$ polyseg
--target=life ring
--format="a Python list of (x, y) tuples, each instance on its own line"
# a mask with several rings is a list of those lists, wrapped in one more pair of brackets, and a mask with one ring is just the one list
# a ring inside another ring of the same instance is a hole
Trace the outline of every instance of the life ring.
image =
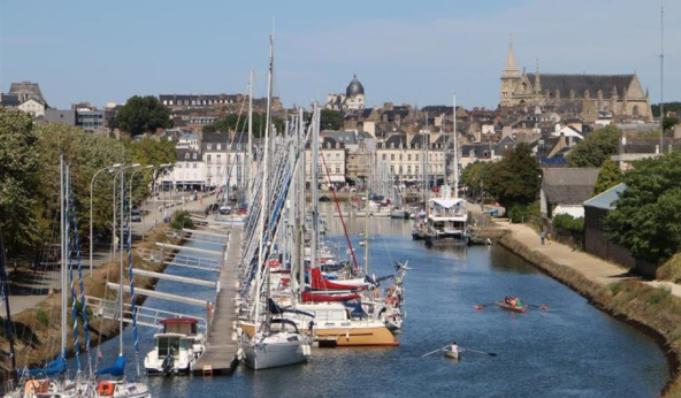
[(97, 389), (97, 393), (101, 396), (113, 396), (114, 394), (115, 387), (113, 383), (108, 381), (102, 381), (98, 384)]

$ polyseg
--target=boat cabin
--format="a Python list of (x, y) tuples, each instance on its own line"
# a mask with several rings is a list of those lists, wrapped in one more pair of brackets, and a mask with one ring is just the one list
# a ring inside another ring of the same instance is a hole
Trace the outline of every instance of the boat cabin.
[(163, 326), (163, 333), (170, 334), (177, 334), (189, 336), (196, 335), (197, 331), (198, 320), (194, 318), (183, 317), (185, 318), (170, 318), (159, 321)]

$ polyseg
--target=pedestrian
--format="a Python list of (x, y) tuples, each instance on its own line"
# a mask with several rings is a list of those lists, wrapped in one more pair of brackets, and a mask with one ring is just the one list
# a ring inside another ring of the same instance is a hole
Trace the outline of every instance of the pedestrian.
[(545, 243), (546, 235), (545, 237), (545, 233), (543, 230), (540, 234), (540, 239), (542, 247)]

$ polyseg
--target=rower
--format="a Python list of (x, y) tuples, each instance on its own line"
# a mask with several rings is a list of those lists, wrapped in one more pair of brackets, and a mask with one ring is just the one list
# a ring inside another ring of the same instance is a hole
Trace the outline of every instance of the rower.
[(451, 353), (457, 353), (458, 355), (459, 349), (457, 343), (453, 340), (449, 348)]

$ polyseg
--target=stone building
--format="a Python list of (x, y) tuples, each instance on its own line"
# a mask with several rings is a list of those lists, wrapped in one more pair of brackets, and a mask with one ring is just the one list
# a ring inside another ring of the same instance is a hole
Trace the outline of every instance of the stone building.
[[(318, 168), (318, 180), (322, 185), (345, 184), (346, 162), (346, 152), (344, 144), (330, 137), (321, 137), (320, 143), (318, 160), (317, 164)], [(309, 141), (306, 148), (305, 160), (306, 164), (306, 175), (307, 183), (310, 184), (310, 179), (312, 167), (312, 152)]]
[(597, 75), (593, 74), (552, 74), (540, 73), (538, 64), (535, 73), (527, 73), (519, 69), (516, 63), (513, 47), (510, 43), (505, 67), (501, 74), (500, 107), (529, 106), (551, 107), (559, 113), (579, 116), (582, 120), (592, 123), (597, 119), (600, 113), (610, 113), (617, 119), (631, 119), (652, 120), (652, 114), (647, 90), (643, 89), (636, 74)]
[(345, 94), (329, 94), (326, 101), (325, 108), (340, 111), (355, 111), (364, 109), (365, 105), (365, 94), (363, 85), (361, 84), (356, 75), (354, 75), (352, 80), (348, 85)]
[(18, 109), (35, 117), (43, 116), (48, 106), (41, 92), (39, 84), (27, 81), (22, 81), (24, 82), (12, 83), (11, 84), (9, 92), (5, 94), (0, 93), (0, 106)]

